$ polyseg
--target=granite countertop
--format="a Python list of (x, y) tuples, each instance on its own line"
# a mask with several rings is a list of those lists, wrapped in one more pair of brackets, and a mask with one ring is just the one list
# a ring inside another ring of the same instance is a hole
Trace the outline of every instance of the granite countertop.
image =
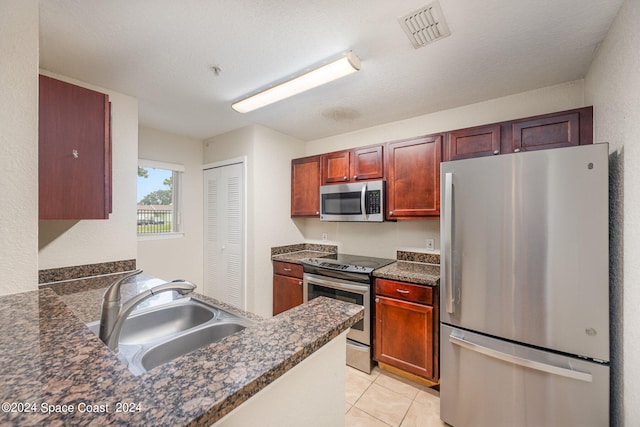
[(304, 244), (299, 244), (276, 247), (271, 249), (271, 257), (273, 261), (279, 261), (299, 264), (303, 261), (310, 258), (325, 257), (337, 254), (337, 246), (303, 243)]
[(439, 265), (428, 264), (426, 263), (400, 260), (376, 270), (373, 273), (374, 277), (377, 277), (432, 286), (438, 286), (440, 279), (440, 270)]
[[(326, 298), (318, 298), (267, 320), (239, 311), (213, 299), (201, 295), (197, 297), (257, 320), (256, 324), (207, 347), (197, 350), (139, 376), (134, 376), (122, 362), (84, 324), (99, 317), (100, 297), (105, 287), (119, 276), (110, 276), (75, 281), (41, 288), (35, 291), (0, 297), (0, 349), (0, 401), (6, 402), (0, 415), (0, 424), (65, 426), (74, 425), (210, 425), (240, 405), (363, 317), (362, 307)], [(159, 283), (157, 279), (142, 275), (130, 280), (134, 282), (123, 286), (123, 299)], [(173, 291), (153, 298), (170, 298)]]

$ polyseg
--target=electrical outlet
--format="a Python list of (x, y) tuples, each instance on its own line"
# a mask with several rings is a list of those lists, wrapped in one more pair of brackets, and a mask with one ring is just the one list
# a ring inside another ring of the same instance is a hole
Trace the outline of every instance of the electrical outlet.
[(434, 239), (426, 239), (426, 246), (427, 250), (434, 250), (435, 246), (435, 242)]
[(322, 233), (322, 241), (326, 241), (328, 240), (328, 236), (327, 233)]

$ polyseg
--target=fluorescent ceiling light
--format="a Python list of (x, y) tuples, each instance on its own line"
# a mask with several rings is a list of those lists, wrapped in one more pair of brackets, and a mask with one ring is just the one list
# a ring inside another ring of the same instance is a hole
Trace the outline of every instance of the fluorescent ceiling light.
[(360, 69), (360, 62), (357, 56), (353, 52), (349, 52), (341, 58), (310, 71), (246, 98), (232, 104), (232, 108), (241, 113), (246, 113), (305, 91), (345, 76), (357, 71)]

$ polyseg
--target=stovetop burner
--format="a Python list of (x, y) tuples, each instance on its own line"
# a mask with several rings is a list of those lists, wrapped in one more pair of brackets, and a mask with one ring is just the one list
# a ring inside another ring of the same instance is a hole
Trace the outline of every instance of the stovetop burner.
[(301, 263), (327, 269), (354, 273), (371, 274), (376, 269), (394, 262), (396, 260), (356, 255), (344, 254), (336, 254), (327, 257), (317, 258), (311, 258)]

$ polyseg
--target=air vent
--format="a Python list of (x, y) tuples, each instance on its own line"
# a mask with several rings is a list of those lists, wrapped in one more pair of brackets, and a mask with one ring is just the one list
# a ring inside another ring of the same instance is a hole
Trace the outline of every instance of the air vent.
[(413, 46), (417, 49), (435, 41), (439, 40), (450, 35), (450, 31), (442, 13), (441, 7), (438, 2), (434, 2), (399, 19), (400, 24), (407, 35)]

